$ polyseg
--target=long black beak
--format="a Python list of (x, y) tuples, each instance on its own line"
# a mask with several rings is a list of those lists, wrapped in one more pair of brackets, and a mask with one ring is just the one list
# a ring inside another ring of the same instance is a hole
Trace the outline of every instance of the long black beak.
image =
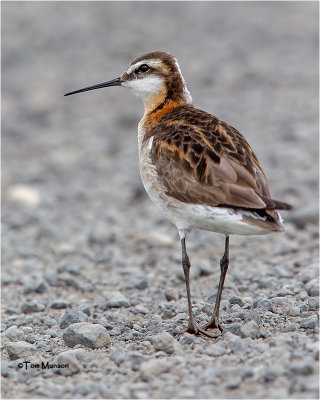
[(113, 86), (120, 86), (121, 84), (121, 82), (120, 77), (103, 83), (98, 84), (84, 88), (74, 91), (67, 93), (63, 96), (67, 96), (75, 94), (82, 92), (88, 91), (101, 88)]

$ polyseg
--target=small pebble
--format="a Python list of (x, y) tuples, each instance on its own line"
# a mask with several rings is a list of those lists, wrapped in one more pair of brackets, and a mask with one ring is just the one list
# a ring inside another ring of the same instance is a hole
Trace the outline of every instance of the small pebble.
[(273, 382), (277, 377), (278, 376), (276, 372), (268, 368), (264, 370), (261, 376), (262, 381), (265, 382)]
[(54, 360), (57, 364), (68, 366), (65, 368), (58, 368), (54, 369), (54, 372), (61, 375), (66, 376), (70, 376), (80, 371), (80, 364), (76, 357), (75, 353), (73, 352), (76, 350), (71, 350), (60, 353)]
[(264, 299), (260, 300), (259, 300), (255, 307), (261, 310), (265, 310), (268, 311), (273, 312), (273, 306), (270, 300)]
[(177, 301), (179, 299), (179, 295), (178, 291), (174, 288), (170, 288), (170, 287), (165, 289), (165, 296), (167, 301)]
[(296, 278), (300, 281), (305, 284), (313, 279), (318, 277), (319, 273), (319, 266), (316, 264), (312, 264), (311, 266), (299, 272)]
[(118, 366), (119, 366), (128, 359), (128, 356), (126, 352), (122, 350), (116, 349), (112, 351), (110, 355), (110, 359)]
[(69, 309), (64, 314), (60, 323), (60, 328), (63, 329), (74, 323), (82, 322), (86, 322), (88, 321), (88, 317), (84, 312), (77, 309)]
[(300, 315), (300, 308), (298, 307), (293, 306), (293, 307), (288, 308), (287, 314), (290, 316), (295, 317)]
[(150, 312), (147, 307), (144, 307), (146, 306), (140, 304), (140, 305), (135, 306), (134, 310), (133, 311), (134, 313), (141, 314), (145, 315), (150, 313)]
[(241, 378), (239, 377), (235, 377), (231, 379), (226, 385), (226, 389), (232, 390), (237, 389), (240, 387), (241, 383)]
[(253, 320), (251, 320), (244, 324), (240, 327), (240, 332), (242, 337), (247, 337), (256, 338), (260, 336), (260, 333), (258, 324)]
[(319, 297), (314, 297), (316, 298), (312, 298), (308, 300), (308, 310), (311, 311), (318, 311), (319, 309)]
[(226, 354), (226, 350), (225, 348), (221, 346), (216, 344), (212, 344), (205, 349), (204, 354), (206, 354), (213, 357), (218, 357), (223, 355)]
[(56, 309), (62, 309), (70, 307), (70, 302), (69, 302), (65, 300), (59, 299), (55, 299), (51, 304), (51, 308)]
[(244, 302), (240, 297), (236, 296), (232, 296), (229, 300), (230, 304), (236, 304), (240, 306), (241, 308), (244, 304)]
[(309, 296), (306, 290), (301, 291), (298, 295), (298, 296), (302, 301), (306, 300)]
[(212, 367), (208, 367), (206, 368), (205, 368), (201, 375), (200, 379), (202, 384), (216, 385), (219, 384), (220, 378), (220, 372), (216, 369)]
[(150, 339), (153, 344), (156, 351), (163, 351), (168, 354), (173, 354), (175, 351), (175, 340), (173, 336), (166, 332), (163, 332), (159, 334), (154, 336)]
[(25, 334), (27, 335), (32, 333), (33, 332), (33, 328), (28, 326), (22, 326), (21, 329), (24, 333)]
[(40, 312), (44, 310), (46, 306), (34, 300), (30, 299), (27, 299), (21, 306), (21, 311), (26, 314), (28, 314), (36, 312)]
[(180, 344), (185, 345), (189, 345), (195, 343), (196, 340), (195, 335), (190, 334), (186, 332), (180, 337), (179, 342)]
[(18, 202), (23, 204), (27, 206), (35, 207), (39, 205), (41, 198), (40, 192), (36, 189), (32, 187), (27, 185), (26, 185), (19, 184), (11, 186), (8, 190), (8, 195), (11, 201)]
[(301, 320), (300, 328), (308, 329), (312, 329), (317, 327), (318, 325), (318, 319), (316, 315)]
[(105, 305), (105, 309), (112, 308), (130, 307), (130, 303), (128, 299), (120, 292), (115, 292), (110, 294), (109, 294)]
[(293, 296), (295, 295), (294, 291), (287, 287), (283, 287), (283, 288), (274, 293), (270, 296), (270, 298), (279, 297)]
[(29, 294), (33, 292), (40, 293), (44, 293), (47, 289), (47, 285), (43, 280), (42, 278), (29, 278), (25, 283), (24, 295), (25, 294)]
[(141, 366), (140, 367), (140, 373), (142, 380), (147, 382), (151, 381), (154, 377), (157, 377), (162, 374), (169, 371), (171, 364), (167, 359), (159, 358), (161, 359), (152, 359), (142, 362)]
[(314, 278), (305, 285), (307, 292), (310, 297), (319, 297), (319, 278)]
[(305, 362), (301, 362), (299, 363), (294, 363), (290, 365), (290, 371), (296, 374), (301, 375), (310, 375), (312, 374), (314, 369), (312, 363)]
[(25, 334), (23, 330), (18, 328), (17, 325), (13, 325), (7, 329), (2, 333), (2, 337), (6, 337), (11, 341), (15, 342), (19, 341), (23, 341), (25, 337)]
[(32, 355), (36, 352), (37, 348), (33, 345), (24, 341), (18, 341), (20, 342), (15, 342), (7, 343), (5, 347), (11, 360), (14, 360)]

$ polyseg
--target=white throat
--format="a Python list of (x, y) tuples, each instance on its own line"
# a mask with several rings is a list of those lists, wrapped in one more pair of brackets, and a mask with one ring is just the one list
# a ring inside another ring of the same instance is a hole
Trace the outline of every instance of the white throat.
[(159, 94), (163, 90), (164, 84), (164, 79), (159, 76), (155, 75), (150, 75), (140, 79), (136, 79), (128, 81), (122, 83), (122, 85), (129, 88), (135, 96), (141, 98), (144, 102), (148, 100), (152, 97)]

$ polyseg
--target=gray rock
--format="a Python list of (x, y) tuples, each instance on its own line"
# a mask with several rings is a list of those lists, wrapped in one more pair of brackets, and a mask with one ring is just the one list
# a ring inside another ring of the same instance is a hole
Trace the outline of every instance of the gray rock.
[(115, 292), (109, 295), (105, 305), (105, 309), (112, 308), (130, 307), (130, 303), (128, 299), (120, 292)]
[(290, 307), (287, 308), (287, 313), (289, 316), (296, 317), (300, 315), (301, 311), (300, 312), (300, 307), (294, 306)]
[(300, 281), (305, 284), (313, 279), (318, 277), (319, 273), (318, 265), (317, 264), (313, 264), (299, 272), (296, 278)]
[(202, 384), (216, 385), (219, 384), (220, 380), (220, 371), (213, 367), (207, 367), (202, 373), (200, 378), (199, 376), (199, 378)]
[(150, 339), (153, 344), (156, 351), (163, 351), (168, 354), (173, 354), (175, 351), (175, 343), (176, 341), (173, 336), (166, 332), (163, 332), (159, 334), (154, 336)]
[(58, 367), (54, 369), (54, 372), (58, 374), (66, 376), (70, 376), (74, 374), (79, 372), (81, 368), (80, 365), (79, 361), (77, 360), (76, 355), (73, 350), (69, 350), (61, 353), (55, 358), (54, 363), (55, 363), (66, 366), (67, 367)]
[(67, 330), (64, 332), (63, 337), (65, 344), (69, 347), (73, 347), (78, 344), (94, 349), (110, 346), (109, 345), (111, 342), (110, 336), (108, 332), (102, 325), (98, 324), (93, 324), (85, 322), (78, 322), (80, 323), (75, 323), (69, 326)]
[(229, 300), (230, 304), (236, 304), (240, 306), (241, 308), (244, 304), (244, 302), (240, 297), (236, 296), (232, 296)]
[(26, 336), (25, 337), (25, 341), (32, 344), (36, 343), (38, 340), (38, 338), (36, 336), (32, 335), (28, 335)]
[(245, 322), (247, 322), (253, 320), (259, 325), (261, 324), (261, 310), (257, 309), (253, 309), (248, 311), (244, 314), (245, 318)]
[(150, 313), (149, 309), (143, 305), (141, 304), (140, 304), (136, 306), (135, 307), (132, 311), (136, 314), (143, 314), (145, 315)]
[(81, 311), (89, 316), (91, 315), (91, 309), (89, 304), (83, 304), (77, 307), (76, 308), (76, 309)]
[(249, 367), (245, 367), (241, 369), (241, 375), (242, 379), (246, 379), (245, 378), (254, 376), (255, 373), (253, 369)]
[(24, 294), (28, 294), (33, 292), (40, 293), (44, 293), (47, 289), (47, 285), (42, 278), (33, 277), (33, 278), (28, 279), (25, 281), (25, 285)]
[(205, 349), (204, 353), (210, 356), (214, 357), (218, 357), (223, 355), (226, 354), (226, 348), (223, 347), (217, 344), (211, 344)]
[(194, 344), (197, 340), (197, 338), (193, 335), (186, 332), (180, 337), (179, 342), (180, 344), (185, 345), (189, 345)]
[(162, 374), (168, 372), (171, 366), (171, 363), (166, 359), (160, 358), (158, 359), (151, 359), (143, 362), (140, 367), (140, 373), (142, 380), (146, 381), (150, 381), (155, 377), (157, 377)]
[(147, 279), (143, 276), (136, 275), (132, 275), (128, 281), (128, 282), (125, 287), (127, 289), (137, 289), (142, 290), (147, 288), (148, 287), (148, 283)]
[(102, 383), (94, 382), (93, 381), (89, 379), (85, 379), (74, 386), (71, 392), (71, 398), (91, 398), (96, 399), (100, 398), (105, 399), (110, 398), (109, 392)]
[(57, 321), (54, 319), (50, 317), (46, 316), (41, 316), (40, 319), (41, 322), (50, 328), (56, 325), (57, 325)]
[(26, 335), (28, 335), (32, 333), (33, 332), (33, 328), (28, 326), (22, 326), (21, 329), (24, 333)]
[(34, 300), (30, 299), (27, 299), (21, 306), (21, 311), (26, 314), (30, 313), (39, 312), (43, 311), (45, 309), (45, 305), (38, 302)]
[(75, 323), (82, 322), (86, 322), (88, 321), (88, 317), (84, 312), (77, 309), (70, 309), (65, 312), (65, 313), (60, 323), (60, 329), (64, 329), (70, 325)]
[(311, 311), (318, 311), (319, 309), (319, 299), (320, 298), (317, 297), (309, 299), (307, 305), (308, 303), (308, 310)]
[(295, 295), (294, 291), (287, 287), (283, 287), (283, 288), (274, 293), (270, 296), (270, 298), (279, 297), (293, 296)]
[(311, 280), (305, 285), (306, 287), (307, 292), (309, 296), (314, 297), (319, 297), (319, 279), (317, 278), (315, 278)]
[(17, 325), (13, 325), (7, 329), (2, 333), (2, 337), (6, 337), (7, 338), (11, 341), (13, 342), (22, 341), (25, 339), (25, 334), (22, 330), (17, 327)]
[(51, 308), (56, 309), (62, 309), (70, 307), (70, 302), (62, 299), (55, 299), (51, 304)]
[(129, 352), (128, 358), (131, 363), (131, 369), (134, 371), (138, 371), (140, 368), (141, 364), (147, 360), (147, 358), (143, 355), (137, 352), (131, 352), (130, 354)]
[(256, 338), (260, 336), (260, 333), (258, 324), (253, 320), (251, 320), (244, 324), (240, 327), (240, 333), (242, 337), (245, 337)]
[(12, 315), (16, 315), (21, 313), (21, 310), (16, 308), (8, 307), (5, 311), (6, 314)]
[(169, 287), (165, 289), (165, 296), (167, 301), (177, 301), (179, 298), (179, 294), (177, 290), (177, 289)]
[(31, 355), (35, 353), (37, 349), (35, 346), (29, 343), (22, 341), (17, 342), (7, 343), (5, 347), (11, 360), (15, 360), (17, 359), (26, 357)]
[(261, 380), (264, 382), (270, 382), (275, 381), (278, 376), (278, 375), (275, 371), (268, 368), (267, 368), (262, 372), (261, 376)]
[(313, 373), (314, 369), (314, 368), (311, 362), (298, 362), (290, 365), (290, 371), (293, 373), (300, 375), (310, 375)]
[(312, 329), (317, 327), (318, 325), (318, 319), (316, 315), (310, 317), (302, 319), (301, 321), (300, 328), (308, 329)]
[(292, 278), (293, 274), (292, 273), (286, 266), (281, 265), (276, 267), (277, 274), (278, 274), (280, 278)]
[(273, 312), (273, 306), (270, 300), (266, 299), (261, 299), (255, 304), (253, 305), (257, 308), (261, 310), (263, 310)]
[(240, 387), (241, 383), (241, 378), (239, 377), (232, 377), (228, 383), (226, 385), (226, 389), (233, 390), (238, 389)]
[(110, 359), (118, 366), (119, 366), (128, 359), (128, 356), (126, 352), (122, 350), (116, 349), (112, 351), (110, 355)]

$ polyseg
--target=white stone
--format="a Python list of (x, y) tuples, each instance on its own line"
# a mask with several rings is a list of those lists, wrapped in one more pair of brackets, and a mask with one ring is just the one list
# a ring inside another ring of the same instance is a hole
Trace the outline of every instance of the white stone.
[(34, 207), (40, 204), (41, 198), (39, 191), (29, 186), (25, 185), (15, 185), (10, 187), (8, 191), (8, 195), (11, 201), (18, 202)]

